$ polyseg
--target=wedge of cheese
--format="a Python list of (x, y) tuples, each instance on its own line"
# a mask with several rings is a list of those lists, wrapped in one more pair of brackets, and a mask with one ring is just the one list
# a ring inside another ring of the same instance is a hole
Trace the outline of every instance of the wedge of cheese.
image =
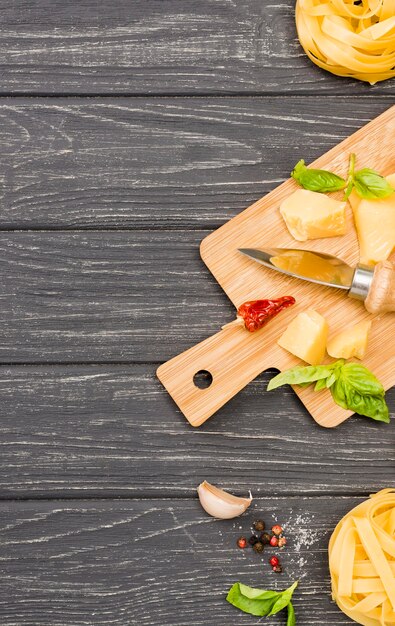
[(350, 327), (345, 328), (337, 334), (329, 339), (327, 345), (327, 351), (329, 355), (335, 358), (341, 358), (348, 359), (356, 356), (359, 359), (363, 359), (366, 353), (369, 333), (372, 323), (370, 320), (365, 320)]
[(328, 332), (328, 325), (324, 317), (314, 310), (310, 309), (300, 313), (294, 318), (278, 341), (280, 346), (301, 359), (312, 365), (317, 365), (321, 363), (325, 356)]
[[(349, 200), (353, 210), (354, 218), (358, 236), (360, 251), (360, 264), (373, 265), (388, 258), (395, 247), (395, 193), (387, 198), (375, 200), (371, 200), (361, 199), (354, 190), (350, 196)], [(395, 189), (395, 173), (386, 178)]]
[(280, 212), (290, 233), (295, 240), (302, 241), (313, 239), (331, 237), (343, 235), (346, 233), (346, 202), (340, 202), (331, 198), (324, 194), (303, 189), (299, 189), (292, 194), (283, 201), (280, 206)]

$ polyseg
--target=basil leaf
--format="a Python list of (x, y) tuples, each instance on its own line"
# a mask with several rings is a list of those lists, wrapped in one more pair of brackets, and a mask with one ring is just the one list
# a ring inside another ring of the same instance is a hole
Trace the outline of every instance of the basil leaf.
[(329, 365), (313, 366), (297, 366), (279, 374), (270, 380), (267, 389), (269, 391), (285, 384), (296, 385), (302, 385), (306, 383), (308, 384), (323, 379), (327, 379), (333, 372), (336, 367), (343, 364), (344, 360), (339, 360)]
[(300, 160), (295, 166), (290, 175), (305, 189), (322, 193), (332, 192), (344, 189), (346, 182), (343, 178), (331, 172), (325, 170), (309, 168), (306, 167), (304, 160)]
[(262, 590), (262, 589), (250, 587), (241, 583), (237, 583), (239, 584), (239, 589), (241, 594), (250, 599), (263, 600), (276, 599), (280, 596), (280, 592)]
[(337, 366), (328, 378), (318, 380), (315, 386), (314, 391), (319, 391), (323, 389), (327, 388), (329, 389), (334, 383), (337, 379), (339, 370), (340, 370), (342, 366), (341, 365), (337, 365)]
[(315, 385), (314, 390), (315, 391), (319, 391), (326, 388), (327, 383), (327, 379), (328, 381), (330, 377), (326, 379), (325, 378), (321, 379), (318, 380)]
[(287, 614), (288, 612), (287, 621), (287, 626), (296, 626), (296, 621), (295, 612), (293, 607), (292, 602), (290, 602), (287, 607)]
[[(238, 608), (244, 612), (257, 616), (267, 616), (269, 613), (273, 605), (273, 598), (268, 599), (266, 600), (252, 599), (243, 594), (240, 589), (241, 583), (235, 583), (228, 592), (226, 599), (229, 603)], [(263, 594), (264, 590), (256, 590), (249, 588), (253, 591), (257, 591)], [(244, 590), (248, 589), (244, 584), (243, 586)], [(276, 594), (277, 597), (280, 594)]]
[(335, 370), (329, 377), (328, 379), (327, 377), (326, 383), (325, 381), (326, 388), (330, 388), (334, 383), (337, 380), (338, 374), (339, 369)]
[(366, 367), (361, 364), (355, 363), (347, 363), (339, 370), (337, 379), (331, 388), (332, 397), (337, 404), (343, 408), (351, 410), (359, 414), (387, 423), (390, 421), (388, 407), (385, 400), (385, 390), (380, 382)]
[(368, 368), (359, 363), (350, 362), (343, 365), (339, 374), (339, 378), (347, 381), (350, 386), (351, 386), (362, 394), (375, 395), (384, 395), (385, 391), (381, 383)]
[[(291, 601), (294, 591), (298, 584), (296, 581), (292, 586), (282, 592), (268, 591), (249, 587), (241, 583), (235, 583), (228, 592), (226, 600), (231, 604), (242, 611), (253, 615), (262, 617), (264, 616), (273, 615), (288, 606)], [(293, 612), (293, 621), (289, 622), (291, 626), (296, 626), (295, 615), (292, 607), (291, 616)], [(288, 608), (288, 620), (291, 611)]]
[(298, 584), (297, 580), (293, 585), (281, 593), (280, 599), (279, 597), (274, 604), (268, 616), (273, 615), (279, 612), (283, 609), (288, 606), (292, 598), (294, 590), (295, 590)]
[(364, 411), (361, 414), (359, 410), (355, 411), (360, 414), (371, 418), (377, 421), (381, 421), (385, 423), (390, 423), (389, 409), (384, 396), (370, 396), (365, 399)]
[(381, 421), (386, 423), (390, 423), (389, 410), (383, 395), (364, 395), (354, 389), (343, 379), (338, 379), (331, 388), (332, 397), (336, 403), (343, 408), (356, 412), (357, 414), (369, 417), (377, 421)]
[(359, 196), (366, 199), (375, 199), (388, 197), (395, 191), (386, 179), (373, 169), (365, 168), (354, 173), (353, 181), (355, 189)]
[(291, 177), (292, 177), (297, 181), (299, 180), (298, 179), (303, 173), (307, 168), (303, 159), (302, 159), (298, 161), (298, 162), (294, 167), (294, 168), (291, 173)]
[(362, 397), (360, 401), (358, 399), (357, 393), (354, 398), (354, 407), (351, 408), (357, 413), (371, 418), (376, 421), (380, 421), (386, 423), (390, 423), (390, 419), (388, 406), (384, 396), (368, 396)]

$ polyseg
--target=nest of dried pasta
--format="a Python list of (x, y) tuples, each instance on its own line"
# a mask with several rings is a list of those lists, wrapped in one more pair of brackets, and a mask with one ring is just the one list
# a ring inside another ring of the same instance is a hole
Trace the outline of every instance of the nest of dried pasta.
[(297, 0), (296, 9), (296, 23), (300, 43), (311, 60), (320, 67), (336, 75), (355, 78), (373, 84), (395, 76), (395, 0)]
[(387, 489), (379, 492), (349, 512), (337, 525), (329, 542), (329, 559), (333, 597), (342, 611), (356, 622), (365, 626), (395, 626), (395, 490)]

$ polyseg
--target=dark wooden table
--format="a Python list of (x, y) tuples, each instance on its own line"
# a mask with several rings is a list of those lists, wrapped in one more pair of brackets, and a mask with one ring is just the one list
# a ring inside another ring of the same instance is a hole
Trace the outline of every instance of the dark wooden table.
[[(157, 365), (214, 332), (234, 315), (232, 306), (199, 259), (198, 245), (202, 238), (283, 180), (299, 157), (310, 161), (395, 103), (395, 83), (390, 81), (374, 86), (338, 79), (315, 68), (305, 57), (296, 40), (293, 17), (294, 0), (140, 0), (15, 0), (1, 3), (0, 56), (1, 308), (0, 377), (1, 421), (0, 527), (1, 589), (0, 622), (2, 626), (171, 626), (274, 625), (284, 623), (282, 616), (264, 620), (241, 614), (223, 600), (227, 590), (237, 579), (255, 586), (283, 588), (298, 577), (301, 585), (294, 599), (298, 626), (349, 624), (331, 601), (326, 552), (329, 535), (339, 517), (372, 491), (394, 484), (394, 428), (356, 417), (334, 430), (323, 430), (313, 422), (289, 388), (264, 393), (272, 371), (261, 375), (203, 427), (195, 431), (187, 423), (154, 376)], [(290, 544), (283, 557), (285, 572), (276, 578), (264, 558), (236, 550), (235, 541), (257, 515), (285, 523)], [(250, 513), (237, 521), (213, 521), (200, 508), (194, 489), (203, 478), (245, 495), (250, 488), (256, 498)], [(387, 395), (393, 410), (395, 392)]]

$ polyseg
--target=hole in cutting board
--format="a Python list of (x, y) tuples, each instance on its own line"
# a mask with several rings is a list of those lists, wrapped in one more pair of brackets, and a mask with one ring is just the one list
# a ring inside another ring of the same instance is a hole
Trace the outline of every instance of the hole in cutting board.
[(213, 381), (213, 377), (211, 373), (209, 371), (205, 370), (200, 370), (193, 376), (193, 381), (196, 387), (200, 389), (205, 389), (211, 386), (211, 385)]

